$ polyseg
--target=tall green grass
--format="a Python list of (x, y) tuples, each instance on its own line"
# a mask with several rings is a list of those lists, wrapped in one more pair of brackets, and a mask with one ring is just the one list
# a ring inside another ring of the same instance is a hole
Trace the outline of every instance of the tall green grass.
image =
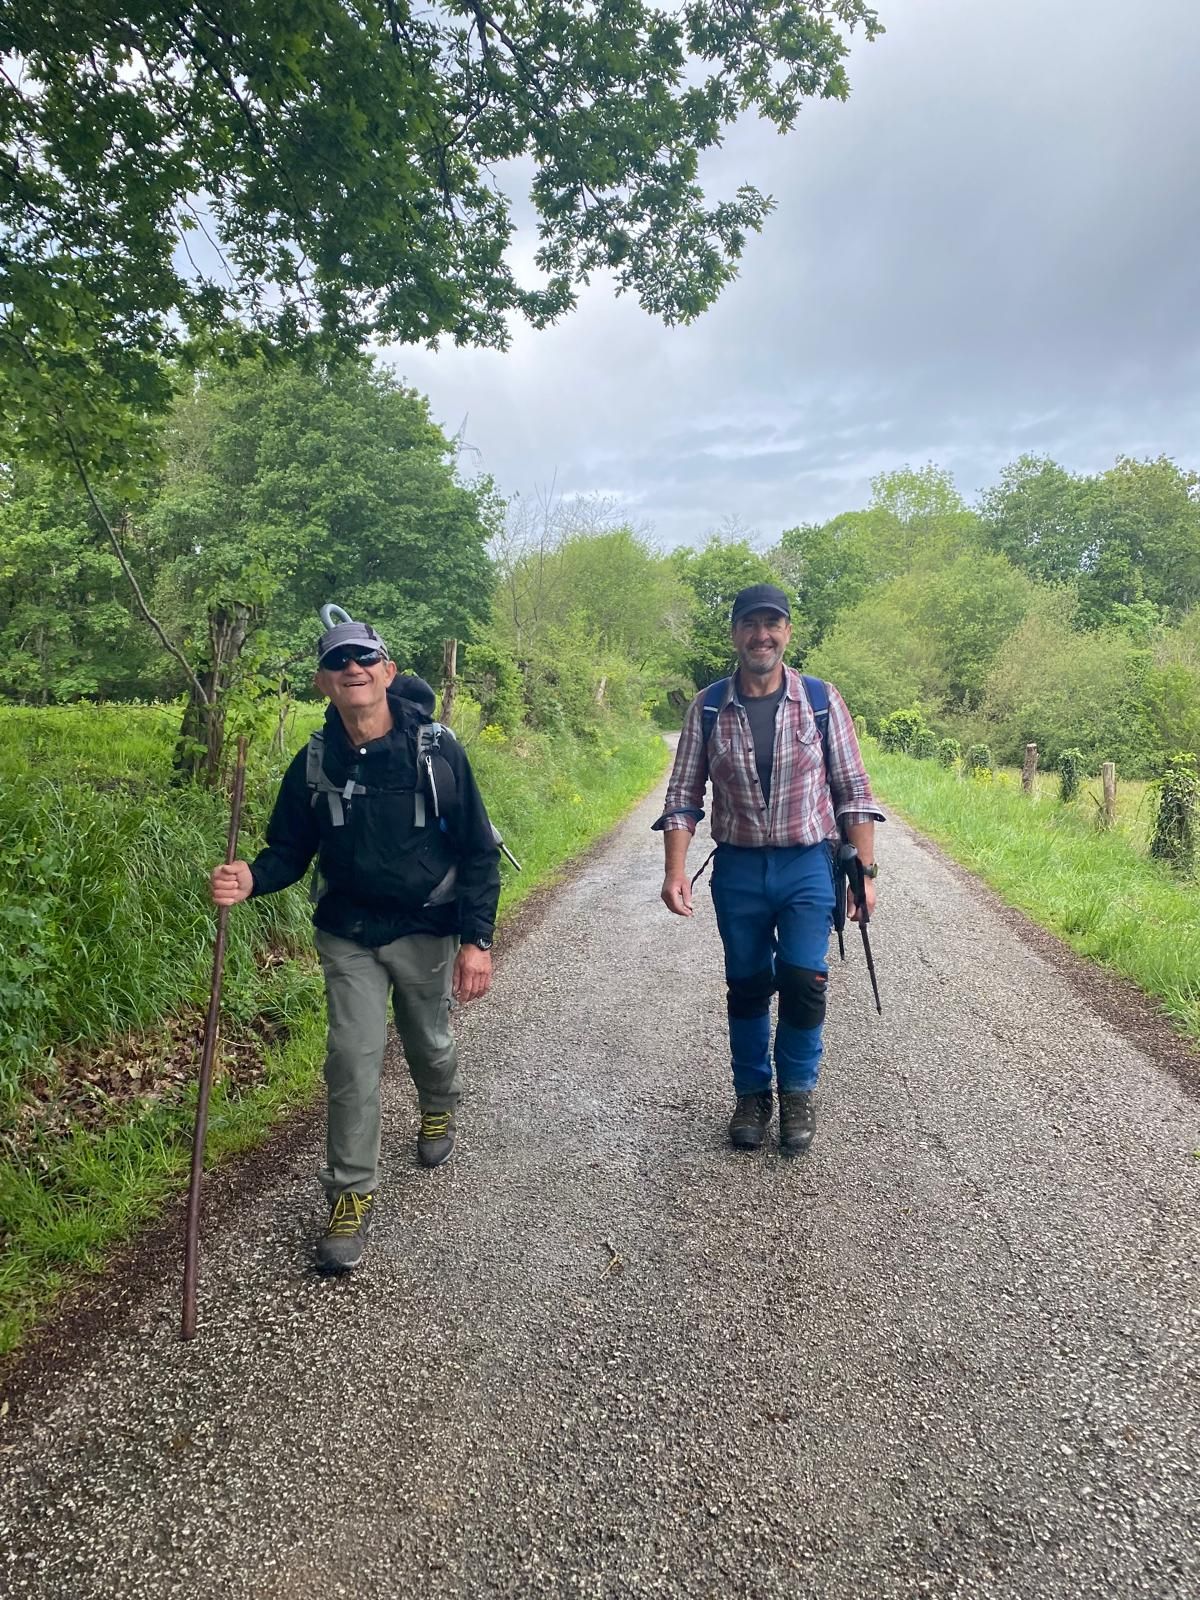
[[(208, 871), (224, 855), (229, 805), (224, 796), (194, 788), (172, 789), (158, 770), (164, 738), (146, 737), (143, 765), (130, 758), (139, 741), (128, 735), (117, 748), (118, 777), (102, 774), (105, 747), (86, 741), (95, 731), (89, 715), (77, 719), (80, 732), (64, 774), (35, 766), (0, 786), (0, 1123), (32, 1070), (40, 1068), (64, 1045), (99, 1041), (129, 1029), (147, 1029), (162, 1016), (203, 1005), (211, 975), (213, 915), (207, 892)], [(298, 951), (306, 941), (310, 911), (301, 888), (250, 905), (230, 922), (225, 988), (227, 1015), (240, 1022), (265, 1013), (284, 1021), (315, 1001), (313, 979), (295, 965), (262, 965), (268, 949)], [(249, 784), (245, 816), (246, 836), (260, 829), (269, 804), (274, 770), (256, 763)], [(0, 718), (0, 763), (12, 772), (14, 743), (23, 732), (17, 719)], [(159, 735), (157, 712), (128, 711), (128, 718)]]
[(1096, 807), (1083, 799), (1064, 806), (1055, 799), (1056, 785), (1043, 777), (1040, 798), (1030, 799), (1011, 778), (980, 782), (903, 755), (887, 754), (867, 740), (868, 766), (881, 799), (992, 886), (1005, 900), (1060, 937), (1086, 957), (1131, 980), (1160, 1002), (1180, 1030), (1200, 1043), (1200, 895), (1195, 881), (1180, 878), (1145, 856), (1145, 792), (1135, 800), (1127, 785), (1125, 818), (1109, 833), (1095, 826)]
[[(154, 1102), (130, 1100), (96, 1125), (28, 1137), (29, 1094), (45, 1094), (65, 1050), (96, 1050), (205, 1006), (211, 973), (214, 919), (207, 888), (208, 869), (224, 855), (229, 806), (225, 796), (170, 785), (171, 753), (179, 712), (163, 707), (0, 709), (0, 1356), (11, 1350), (59, 1292), (133, 1234), (185, 1178), (192, 1117), (191, 1091)], [(660, 777), (667, 748), (648, 725), (606, 729), (597, 740), (522, 734), (508, 741), (487, 730), (472, 739), (469, 751), (486, 801), (524, 871), (517, 877), (505, 866), (501, 917), (613, 824)], [(311, 908), (301, 887), (235, 908), (229, 919), (223, 1010), (227, 1029), (264, 1020), (287, 1029), (281, 1043), (266, 1050), (263, 1075), (248, 1088), (217, 1082), (210, 1121), (210, 1160), (259, 1142), (284, 1110), (311, 1099), (318, 1085), (323, 1036), (322, 984), (310, 950)], [(243, 819), (242, 854), (256, 852), (287, 757), (252, 752)], [(289, 739), (294, 750), (321, 715), (306, 707)]]

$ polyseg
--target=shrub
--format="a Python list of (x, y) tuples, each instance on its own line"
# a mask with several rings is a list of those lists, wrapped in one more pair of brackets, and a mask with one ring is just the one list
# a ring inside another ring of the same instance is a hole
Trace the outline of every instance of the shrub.
[(867, 719), (860, 714), (853, 717), (853, 723), (856, 735), (860, 743), (868, 735)]
[(958, 740), (949, 737), (941, 740), (938, 745), (936, 755), (941, 766), (952, 769), (961, 758), (961, 747)]
[(938, 750), (938, 742), (936, 734), (928, 728), (920, 728), (914, 735), (910, 744), (908, 753), (914, 758), (924, 760), (931, 760), (936, 757)]
[(964, 758), (964, 767), (971, 776), (991, 776), (993, 765), (992, 753), (989, 747), (981, 742), (968, 746)]
[(1080, 750), (1073, 748), (1061, 751), (1057, 763), (1060, 783), (1059, 794), (1061, 803), (1066, 803), (1074, 799), (1079, 791), (1080, 785), (1085, 773), (1085, 758)]
[(1200, 828), (1200, 774), (1195, 756), (1180, 751), (1168, 760), (1165, 773), (1154, 784), (1156, 812), (1149, 854), (1184, 871), (1190, 871), (1195, 864)]
[[(1002, 762), (1020, 766), (1027, 742), (1037, 742), (1040, 760), (1053, 771), (1063, 749), (1082, 750), (1087, 770), (1095, 772), (1106, 758), (1114, 760), (1128, 776), (1149, 774), (1153, 744), (1140, 702), (1148, 657), (1121, 631), (1106, 628), (1085, 634), (1072, 627), (1069, 602), (1065, 598), (1038, 603), (1059, 608), (1053, 616), (1041, 611), (1028, 617), (1001, 648), (992, 667), (980, 707), (996, 754)], [(1185, 737), (1168, 745), (1171, 751), (1186, 744)]]
[(884, 750), (890, 752), (907, 752), (915, 736), (924, 726), (923, 715), (917, 707), (895, 711), (881, 720), (879, 726), (879, 740)]
[(521, 674), (515, 662), (508, 653), (489, 642), (469, 643), (466, 649), (463, 679), (479, 704), (482, 721), (485, 725), (495, 725), (510, 733), (520, 726), (524, 712)]

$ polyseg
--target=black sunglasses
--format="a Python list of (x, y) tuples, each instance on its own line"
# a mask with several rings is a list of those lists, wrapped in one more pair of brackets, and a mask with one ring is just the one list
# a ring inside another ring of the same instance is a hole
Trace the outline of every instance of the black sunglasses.
[(365, 667), (373, 667), (386, 658), (380, 650), (355, 646), (342, 646), (329, 651), (322, 659), (320, 666), (323, 671), (340, 672), (352, 663)]

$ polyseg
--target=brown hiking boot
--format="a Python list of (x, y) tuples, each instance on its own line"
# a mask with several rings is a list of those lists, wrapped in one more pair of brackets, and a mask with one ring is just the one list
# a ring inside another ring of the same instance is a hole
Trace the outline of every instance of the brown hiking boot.
[(375, 1192), (359, 1195), (351, 1191), (342, 1191), (332, 1202), (327, 1229), (316, 1245), (316, 1259), (319, 1270), (326, 1273), (342, 1273), (354, 1269), (361, 1261), (370, 1233)]
[(815, 1098), (811, 1091), (789, 1091), (780, 1094), (780, 1134), (779, 1143), (781, 1152), (790, 1155), (805, 1155), (811, 1146), (816, 1130)]
[(736, 1149), (753, 1151), (762, 1148), (773, 1113), (773, 1094), (769, 1089), (758, 1093), (739, 1095), (736, 1101), (735, 1109), (729, 1125), (729, 1135), (731, 1142)]

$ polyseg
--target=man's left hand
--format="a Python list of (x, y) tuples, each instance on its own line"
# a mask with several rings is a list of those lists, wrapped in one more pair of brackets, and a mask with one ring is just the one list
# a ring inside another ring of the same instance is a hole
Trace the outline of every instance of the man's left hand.
[[(876, 898), (876, 885), (874, 879), (866, 878), (863, 884), (868, 920), (874, 918)], [(859, 909), (854, 896), (847, 884), (846, 896), (848, 920), (857, 922), (859, 918)]]
[(481, 997), (487, 993), (492, 981), (492, 958), (490, 952), (471, 944), (462, 944), (458, 951), (453, 972), (452, 991), (455, 999), (464, 1004)]

